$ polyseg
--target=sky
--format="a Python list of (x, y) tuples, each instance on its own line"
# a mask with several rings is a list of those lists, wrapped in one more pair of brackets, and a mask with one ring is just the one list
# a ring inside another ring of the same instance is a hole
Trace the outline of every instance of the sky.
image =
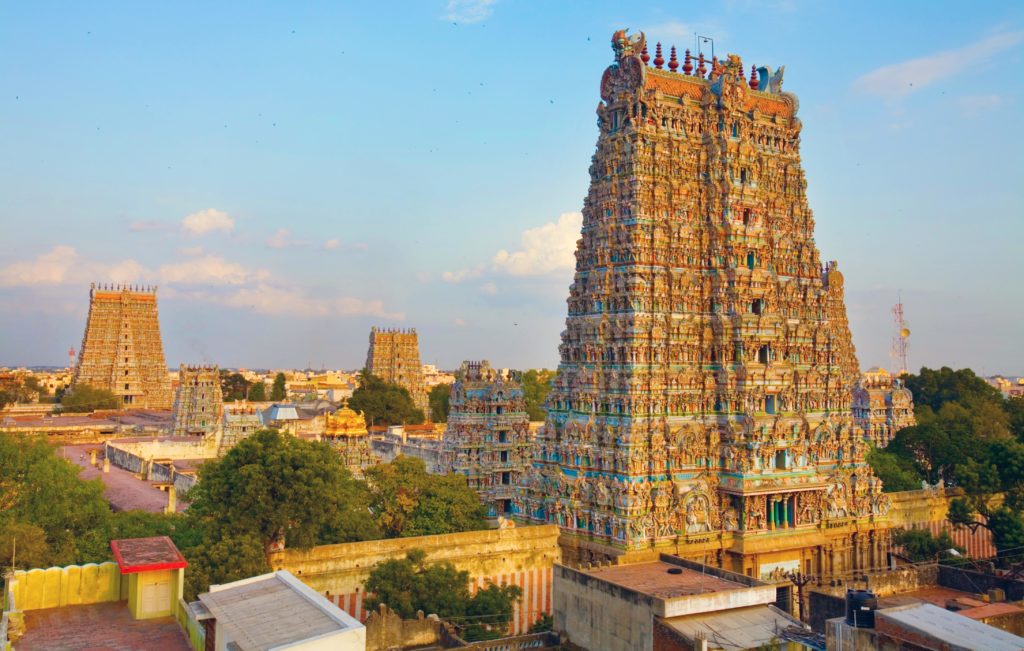
[(987, 374), (1024, 374), (1024, 285), (1021, 281), (1024, 198), (1024, 4), (1008, 2), (830, 2), (731, 0), (716, 3), (487, 0), (395, 0), (384, 5), (352, 2), (0, 3), (0, 365), (62, 365), (83, 337), (90, 281), (156, 284), (167, 363), (216, 363), (228, 367), (361, 367), (371, 325), (418, 329), (422, 361), (453, 369), (464, 359), (488, 359), (499, 367), (554, 367), (597, 130), (600, 74), (613, 60), (609, 37), (619, 27), (645, 31), (648, 41), (690, 47), (696, 32), (714, 38), (716, 53), (739, 53), (746, 64), (785, 66), (785, 89), (799, 95), (804, 165), (822, 260), (838, 260), (846, 279), (848, 314), (861, 366), (891, 366), (892, 306), (901, 295), (910, 329), (910, 366), (968, 366)]

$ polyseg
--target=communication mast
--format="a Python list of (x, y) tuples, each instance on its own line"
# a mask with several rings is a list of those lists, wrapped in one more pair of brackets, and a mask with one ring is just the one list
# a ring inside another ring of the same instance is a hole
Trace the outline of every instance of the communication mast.
[(76, 362), (76, 358), (77, 352), (73, 346), (68, 348), (68, 359), (69, 363), (68, 367), (71, 371), (75, 368)]
[(896, 363), (897, 369), (897, 377), (908, 374), (908, 358), (910, 330), (904, 317), (904, 308), (901, 296), (899, 296), (897, 304), (894, 305), (892, 309), (895, 325), (895, 333), (892, 339), (891, 351), (891, 355)]

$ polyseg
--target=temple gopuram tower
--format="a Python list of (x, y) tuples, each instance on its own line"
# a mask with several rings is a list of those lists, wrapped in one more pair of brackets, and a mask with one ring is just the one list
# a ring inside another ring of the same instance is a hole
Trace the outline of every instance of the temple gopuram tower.
[(163, 351), (159, 325), (155, 287), (140, 288), (118, 285), (97, 286), (94, 282), (91, 287), (89, 312), (78, 361), (70, 389), (73, 393), (75, 385), (88, 385), (110, 391), (121, 398), (125, 408), (170, 409), (173, 399), (170, 379)]
[(665, 550), (753, 576), (777, 579), (794, 570), (824, 576), (884, 565), (888, 544), (886, 516), (891, 504), (863, 459), (867, 447), (851, 416), (851, 396), (859, 372), (844, 305), (843, 278), (835, 262), (820, 262), (799, 151), (801, 129), (796, 96), (782, 91), (782, 69), (752, 68), (749, 80), (739, 56), (711, 60), (671, 51), (667, 64), (659, 43), (652, 62), (643, 34), (629, 37), (624, 29), (612, 37), (615, 61), (603, 74), (597, 111), (599, 134), (583, 216), (557, 378), (547, 401), (548, 418), (537, 436), (533, 469), (518, 496), (519, 518), (561, 525), (564, 557), (570, 562), (645, 559)]
[(222, 391), (218, 366), (187, 366), (183, 364), (179, 366), (179, 382), (173, 407), (173, 436), (216, 436), (222, 430), (223, 410)]
[(348, 469), (357, 477), (362, 477), (364, 469), (382, 461), (372, 452), (365, 416), (362, 412), (358, 412), (348, 407), (347, 402), (333, 413), (324, 414), (325, 424), (323, 437), (341, 456)]
[(464, 361), (450, 392), (450, 405), (441, 462), (446, 471), (464, 474), (470, 486), (479, 492), (491, 518), (511, 514), (516, 487), (521, 484), (531, 464), (531, 443), (524, 391), (516, 374), (505, 377), (485, 361)]
[(916, 424), (912, 393), (905, 387), (902, 378), (892, 376), (885, 368), (873, 367), (863, 373), (853, 393), (852, 411), (855, 424), (860, 427), (866, 440), (877, 447), (885, 448), (899, 430)]
[(388, 382), (400, 385), (408, 390), (416, 407), (423, 410), (425, 416), (430, 417), (428, 394), (423, 381), (418, 344), (418, 336), (415, 329), (380, 329), (373, 326), (370, 336), (366, 367), (370, 373)]

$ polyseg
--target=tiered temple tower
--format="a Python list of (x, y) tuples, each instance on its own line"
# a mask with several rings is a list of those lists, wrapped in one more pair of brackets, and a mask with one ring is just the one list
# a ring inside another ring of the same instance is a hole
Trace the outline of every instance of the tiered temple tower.
[(894, 377), (883, 368), (874, 367), (863, 373), (853, 393), (852, 411), (855, 423), (862, 429), (866, 440), (880, 448), (885, 448), (899, 430), (916, 424), (913, 407), (913, 397), (900, 378)]
[(492, 517), (511, 513), (516, 486), (521, 484), (530, 466), (532, 444), (529, 435), (529, 422), (522, 385), (517, 375), (505, 377), (485, 361), (464, 361), (450, 392), (450, 405), (441, 464), (449, 471), (466, 475), (470, 486), (479, 492)]
[(178, 436), (216, 436), (222, 430), (223, 404), (219, 366), (187, 366), (183, 364), (179, 368), (179, 382), (173, 407), (173, 435)]
[(108, 390), (121, 397), (125, 408), (170, 409), (172, 402), (172, 389), (161, 341), (155, 287), (138, 288), (125, 285), (99, 286), (91, 285), (89, 314), (71, 389), (78, 385), (87, 385)]
[(889, 499), (864, 461), (866, 446), (851, 417), (851, 395), (859, 373), (844, 306), (843, 279), (835, 262), (820, 262), (799, 151), (801, 127), (796, 96), (781, 91), (783, 69), (754, 68), (748, 82), (739, 56), (708, 60), (684, 55), (682, 67), (673, 47), (667, 67), (659, 43), (652, 63), (643, 34), (631, 37), (623, 30), (613, 35), (614, 62), (603, 74), (597, 115), (600, 134), (590, 168), (591, 177), (560, 351), (560, 370), (548, 400), (548, 418), (537, 439), (533, 468), (516, 504), (523, 518), (561, 525), (566, 559), (580, 561), (648, 557), (663, 548), (755, 576), (776, 577), (788, 571), (827, 575), (885, 564)]
[(424, 411), (424, 415), (429, 417), (428, 395), (423, 381), (418, 344), (418, 336), (415, 329), (380, 329), (373, 326), (370, 336), (366, 367), (370, 373), (388, 382), (401, 385), (408, 390), (416, 407)]
[(323, 437), (341, 456), (345, 464), (356, 477), (362, 477), (364, 468), (377, 464), (381, 461), (373, 452), (371, 448), (367, 426), (364, 414), (351, 409), (345, 402), (342, 407), (333, 413), (324, 414), (325, 424)]

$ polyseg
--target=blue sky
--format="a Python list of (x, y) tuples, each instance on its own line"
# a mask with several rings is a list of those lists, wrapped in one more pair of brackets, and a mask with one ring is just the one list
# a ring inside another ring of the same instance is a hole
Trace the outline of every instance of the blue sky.
[(695, 31), (715, 37), (717, 53), (735, 52), (748, 63), (786, 66), (785, 88), (800, 96), (804, 161), (823, 259), (838, 259), (846, 277), (848, 310), (861, 366), (889, 365), (890, 307), (901, 289), (911, 330), (911, 365), (969, 366), (988, 373), (1024, 373), (1024, 293), (1020, 279), (1024, 234), (1024, 126), (1020, 87), (1024, 68), (1024, 5), (1017, 3), (812, 3), (799, 0), (662, 3), (419, 0), (405, 3), (3, 3), (0, 13), (0, 364), (61, 364), (68, 346), (80, 343), (91, 280), (158, 283), (167, 362), (215, 362), (227, 366), (361, 366), (371, 324), (418, 328), (423, 360), (452, 368), (463, 359), (488, 358), (498, 366), (554, 366), (580, 217), (596, 135), (595, 116), (601, 72), (611, 61), (610, 34), (621, 26), (647, 32), (648, 40), (690, 46)]

